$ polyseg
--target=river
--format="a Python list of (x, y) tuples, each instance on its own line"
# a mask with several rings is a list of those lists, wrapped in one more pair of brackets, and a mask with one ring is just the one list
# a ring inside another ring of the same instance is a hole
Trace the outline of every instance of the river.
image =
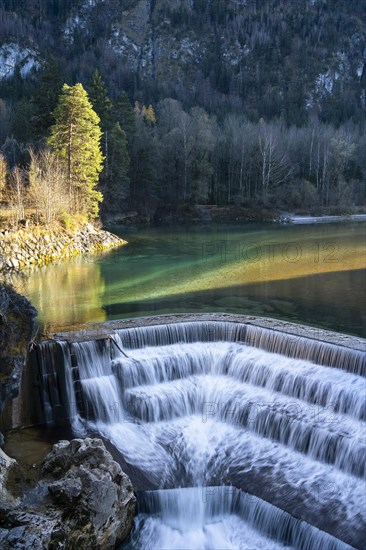
[(207, 226), (153, 228), (134, 230), (116, 227), (115, 232), (128, 240), (128, 244), (109, 253), (91, 257), (84, 257), (34, 270), (15, 282), (18, 290), (28, 296), (39, 312), (39, 321), (45, 331), (49, 333), (92, 322), (166, 313), (201, 312), (222, 312), (273, 317), (366, 337), (365, 223), (337, 223), (320, 225), (298, 225), (254, 224), (238, 226), (211, 225)]

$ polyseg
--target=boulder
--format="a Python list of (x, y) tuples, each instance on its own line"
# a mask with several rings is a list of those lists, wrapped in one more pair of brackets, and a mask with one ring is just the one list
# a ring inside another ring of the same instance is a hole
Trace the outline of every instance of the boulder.
[(82, 550), (93, 548), (101, 550), (114, 548), (127, 537), (132, 527), (136, 501), (130, 480), (105, 448), (102, 440), (86, 438), (69, 441), (60, 441), (46, 457), (42, 466), (40, 479), (34, 488), (26, 491), (26, 495), (16, 508), (10, 507), (0, 515), (0, 547), (4, 549), (41, 548), (75, 548)]
[[(34, 514), (30, 514), (19, 511), (8, 512), (8, 522), (13, 526), (10, 530), (1, 528), (1, 514), (0, 517), (0, 543), (2, 548), (7, 549), (26, 550), (30, 549), (45, 550), (60, 548), (66, 548), (63, 544), (63, 534), (57, 519), (50, 519)], [(58, 532), (58, 541), (56, 542), (55, 532)]]
[(56, 506), (61, 506), (68, 516), (67, 511), (72, 512), (67, 522), (70, 540), (80, 545), (81, 541), (85, 541), (85, 549), (92, 539), (95, 547), (108, 548), (113, 548), (116, 542), (124, 540), (131, 529), (135, 508), (135, 498), (130, 480), (105, 448), (101, 440), (88, 438), (60, 442), (54, 446), (53, 450), (45, 459), (42, 470), (42, 476), (56, 479), (48, 485), (49, 491)]
[[(12, 508), (17, 502), (13, 495), (8, 491), (7, 487), (8, 483), (8, 479), (12, 469), (16, 466), (16, 461), (5, 454), (0, 447), (0, 507), (8, 507)], [(0, 519), (1, 517), (1, 511), (0, 513)]]
[(5, 404), (10, 401), (18, 395), (21, 376), (27, 355), (29, 344), (34, 333), (35, 326), (36, 310), (25, 297), (19, 295), (10, 286), (0, 284), (0, 413)]

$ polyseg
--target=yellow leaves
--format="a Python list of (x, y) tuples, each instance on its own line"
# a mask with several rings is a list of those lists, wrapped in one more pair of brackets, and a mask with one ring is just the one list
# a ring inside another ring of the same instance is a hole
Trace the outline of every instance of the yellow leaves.
[(156, 115), (154, 110), (151, 104), (147, 107), (144, 105), (141, 106), (136, 100), (134, 110), (135, 114), (141, 116), (145, 122), (147, 122), (151, 124), (151, 125), (155, 125), (157, 121)]

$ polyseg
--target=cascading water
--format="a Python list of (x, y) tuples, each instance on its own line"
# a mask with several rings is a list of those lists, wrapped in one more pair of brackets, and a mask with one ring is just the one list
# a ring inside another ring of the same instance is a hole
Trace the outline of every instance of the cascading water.
[(225, 548), (245, 550), (263, 550), (293, 548), (304, 550), (334, 550), (352, 548), (301, 520), (295, 520), (291, 515), (252, 495), (231, 487), (211, 487), (177, 489), (161, 491), (146, 491), (139, 496), (139, 514), (136, 521), (135, 529), (125, 550), (158, 548), (164, 550), (175, 548), (192, 550), (197, 548), (221, 550)]
[(310, 550), (348, 548), (347, 544), (362, 549), (366, 538), (366, 442), (365, 438), (366, 416), (366, 360), (364, 352), (302, 338), (296, 340), (278, 332), (232, 323), (198, 322), (121, 330), (114, 334), (114, 341), (74, 343), (70, 346), (75, 365), (64, 355), (66, 382), (74, 428), (97, 432), (110, 441), (123, 455), (135, 484), (156, 489), (140, 495), (140, 511), (129, 548), (203, 548), (298, 548)]

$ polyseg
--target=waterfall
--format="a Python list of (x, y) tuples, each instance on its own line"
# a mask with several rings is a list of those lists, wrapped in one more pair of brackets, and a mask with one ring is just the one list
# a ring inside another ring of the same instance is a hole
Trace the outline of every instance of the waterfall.
[(146, 550), (172, 548), (172, 540), (176, 539), (176, 548), (213, 549), (223, 550), (227, 548), (254, 549), (270, 549), (295, 548), (303, 550), (348, 550), (352, 548), (329, 535), (254, 496), (231, 487), (207, 487), (203, 487), (157, 491), (146, 491), (138, 496), (139, 514), (136, 527), (126, 548), (129, 550), (135, 548)]
[(327, 365), (343, 369), (356, 374), (366, 376), (366, 348), (363, 350), (351, 350), (341, 346), (318, 341), (303, 337), (297, 335), (293, 336), (272, 330), (264, 329), (260, 327), (248, 326), (246, 337), (246, 343), (265, 350), (291, 357), (307, 359), (321, 365)]
[[(366, 404), (365, 355), (362, 351), (238, 323), (206, 321), (116, 330), (112, 339), (79, 342), (43, 344), (42, 361), (48, 361), (47, 374), (56, 368), (57, 380), (46, 378), (52, 414), (57, 403), (55, 388), (63, 387), (58, 400), (67, 401), (66, 412), (76, 433), (99, 433), (117, 448), (130, 468), (132, 480), (157, 489), (142, 495), (131, 548), (297, 548), (301, 549), (363, 547), (366, 528), (366, 440)], [(197, 497), (198, 491), (216, 485), (214, 498), (203, 504)], [(54, 354), (64, 366), (64, 383)]]
[(208, 321), (204, 322), (190, 322), (153, 326), (125, 329), (118, 331), (122, 342), (126, 347), (132, 349), (147, 346), (161, 346), (181, 342), (208, 342), (221, 340), (226, 341), (241, 341), (249, 345), (263, 349), (274, 353), (278, 353), (289, 357), (307, 359), (318, 364), (331, 366), (343, 369), (356, 374), (366, 376), (366, 347), (362, 350), (354, 350), (342, 346), (315, 340), (295, 334), (291, 334), (271, 329), (231, 322), (223, 322)]
[(69, 357), (68, 346), (66, 342), (40, 342), (34, 349), (37, 360), (32, 362), (36, 370), (33, 374), (34, 385), (40, 386), (40, 400), (39, 407), (42, 411), (37, 413), (37, 421), (42, 420), (51, 425), (60, 423), (65, 418), (69, 418), (73, 413), (73, 404), (74, 400), (68, 384), (68, 377), (67, 373), (69, 369)]
[(97, 419), (112, 423), (116, 420), (116, 415), (121, 402), (121, 396), (116, 379), (111, 370), (110, 347), (106, 345), (106, 341), (89, 341), (91, 342), (76, 343), (72, 344), (72, 350), (75, 354), (79, 370), (80, 382), (82, 391), (84, 412), (86, 419)]
[(39, 353), (41, 357), (40, 363), (41, 367), (39, 375), (41, 379), (40, 381), (42, 390), (42, 403), (44, 412), (44, 416), (46, 424), (52, 424), (54, 419), (53, 410), (51, 403), (51, 395), (54, 394), (55, 380), (56, 371), (54, 361), (55, 356), (51, 347), (44, 344), (40, 344), (39, 349)]
[(117, 331), (122, 343), (126, 348), (133, 349), (141, 348), (147, 346), (164, 346), (170, 344), (182, 342), (188, 343), (193, 342), (235, 341), (244, 341), (247, 329), (247, 325), (237, 323), (225, 322), (208, 322), (185, 322), (125, 329)]

